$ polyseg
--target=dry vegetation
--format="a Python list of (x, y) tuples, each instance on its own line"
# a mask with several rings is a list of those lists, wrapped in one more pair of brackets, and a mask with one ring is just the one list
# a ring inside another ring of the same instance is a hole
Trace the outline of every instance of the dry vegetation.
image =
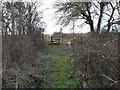
[[(14, 36), (3, 36), (3, 87), (6, 88), (6, 87), (9, 88), (26, 87), (30, 88), (35, 87), (34, 82), (39, 83), (39, 88), (42, 82), (42, 77), (38, 76), (37, 75), (39, 70), (38, 70), (41, 63), (40, 62), (41, 58), (42, 60), (42, 53), (41, 53), (43, 48), (45, 47), (44, 44), (43, 40), (39, 40), (41, 39), (36, 35), (32, 36), (24, 35), (18, 35)], [(36, 44), (37, 42), (37, 46)], [(38, 58), (40, 59), (37, 59)]]
[(106, 88), (115, 87), (120, 88), (119, 86), (120, 86), (119, 70), (120, 66), (118, 56), (118, 34), (107, 33), (107, 36), (106, 33), (101, 33), (99, 37), (97, 38), (83, 38), (74, 40), (74, 44), (72, 49), (73, 53), (73, 58), (74, 62), (72, 63), (76, 69), (76, 71), (79, 75), (80, 83), (82, 83), (83, 87), (86, 88), (86, 87), (91, 88)]
[(42, 48), (43, 50), (45, 46), (43, 38), (44, 27), (43, 27), (45, 23), (41, 21), (42, 17), (42, 11), (38, 12), (37, 9), (37, 8), (41, 6), (41, 3), (37, 2), (4, 2), (0, 1), (3, 3), (0, 3), (1, 7), (1, 12), (0, 10), (1, 16), (0, 22), (2, 24), (0, 32), (2, 33), (2, 49), (3, 47), (2, 57), (3, 73), (2, 71), (3, 77), (2, 79), (3, 83), (3, 88), (30, 88), (35, 87), (33, 88), (40, 87), (41, 87), (41, 83), (43, 82), (42, 78), (39, 74), (38, 76), (38, 71), (41, 63), (40, 62), (42, 59), (43, 58), (42, 53)]
[[(74, 34), (63, 34), (61, 38), (69, 40), (74, 39), (72, 40), (72, 48), (70, 47), (64, 49), (66, 52), (71, 53), (72, 59), (70, 69), (71, 67), (73, 72), (75, 70), (76, 73), (68, 73), (70, 77), (65, 80), (74, 79), (71, 74), (78, 74), (76, 75), (78, 82), (77, 88), (112, 88), (110, 87), (120, 88), (120, 79), (119, 70), (120, 66), (119, 62), (118, 43), (119, 40), (118, 33), (112, 33), (113, 31), (117, 32), (119, 28), (119, 19), (120, 9), (119, 11), (120, 2), (98, 2), (94, 1), (88, 3), (84, 2), (80, 3), (73, 2), (59, 3), (55, 5), (55, 8), (58, 9), (55, 14), (57, 18), (59, 24), (64, 25), (62, 26), (72, 25), (72, 21), (74, 23), (72, 29), (74, 32), (75, 23), (84, 20), (86, 21), (83, 23), (90, 26), (90, 33), (82, 35)], [(42, 51), (45, 47), (44, 37), (43, 36), (46, 25), (43, 19), (43, 10), (37, 11), (43, 3), (37, 2), (4, 2), (0, 3), (1, 7), (0, 16), (1, 17), (0, 22), (2, 24), (0, 32), (2, 33), (2, 39), (3, 37), (2, 44), (2, 57), (3, 73), (2, 71), (3, 76), (2, 81), (3, 81), (2, 86), (4, 88), (40, 88), (44, 87), (43, 84), (47, 77), (40, 74), (43, 72), (48, 75), (50, 65), (54, 67), (53, 69), (57, 70), (61, 69), (59, 74), (54, 73), (50, 74), (55, 76), (53, 78), (54, 80), (56, 75), (58, 80), (64, 74), (66, 68), (62, 68), (67, 66), (67, 56), (61, 57), (63, 55), (63, 51), (60, 52), (61, 46), (59, 50), (59, 48), (51, 48), (46, 51), (50, 56), (48, 59), (50, 64), (49, 66), (44, 58), (46, 57), (42, 53)], [(43, 60), (48, 71), (47, 73), (43, 70), (41, 73), (40, 69), (44, 69), (42, 64)], [(57, 67), (54, 66), (52, 61), (49, 61), (52, 59), (59, 64), (55, 64)], [(77, 83), (73, 83), (68, 86), (72, 87)], [(64, 77), (63, 78), (62, 85), (65, 84)], [(58, 62), (63, 59), (63, 62), (60, 63)], [(72, 82), (66, 82), (67, 85)], [(56, 32), (56, 36), (60, 34)], [(116, 11), (119, 14), (115, 14)], [(97, 25), (93, 24), (97, 22)], [(73, 38), (76, 36), (76, 39)], [(108, 16), (106, 19), (106, 15)], [(62, 74), (61, 76), (61, 72), (63, 72)], [(50, 85), (49, 81), (47, 81)], [(103, 27), (103, 32), (102, 30)]]

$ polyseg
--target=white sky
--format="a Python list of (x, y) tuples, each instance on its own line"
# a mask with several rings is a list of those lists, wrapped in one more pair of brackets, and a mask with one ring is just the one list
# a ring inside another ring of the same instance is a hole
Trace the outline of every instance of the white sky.
[[(57, 31), (60, 31), (61, 26), (60, 25), (56, 25), (55, 21), (56, 23), (56, 20), (53, 20), (53, 19), (55, 15), (54, 11), (56, 10), (54, 8), (53, 10), (53, 5), (56, 0), (44, 0), (42, 1), (43, 3), (43, 7), (42, 5), (43, 13), (43, 19), (47, 25), (46, 29), (45, 30), (46, 35), (47, 34), (51, 34)], [(78, 28), (74, 27), (76, 28), (74, 29), (76, 33), (82, 33), (80, 32), (85, 33), (89, 31), (89, 27), (87, 24), (86, 26), (82, 28)], [(74, 32), (70, 29), (70, 25), (66, 27), (62, 27), (63, 32), (66, 33), (70, 33)]]

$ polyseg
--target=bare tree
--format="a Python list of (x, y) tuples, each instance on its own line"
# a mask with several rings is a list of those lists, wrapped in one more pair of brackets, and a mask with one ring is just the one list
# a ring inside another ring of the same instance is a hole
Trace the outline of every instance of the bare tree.
[(115, 12), (115, 11), (117, 8), (117, 3), (114, 7), (113, 4), (111, 2), (109, 3), (112, 9), (112, 11), (110, 15), (109, 14), (109, 18), (107, 22), (108, 22), (108, 25), (107, 32), (109, 32), (112, 25), (113, 21), (115, 21), (113, 16)]
[[(111, 23), (114, 21), (115, 21), (115, 11), (117, 10), (117, 6), (116, 3), (108, 2), (102, 2), (94, 1), (90, 2), (67, 2), (63, 3), (59, 2), (55, 4), (55, 8), (57, 8), (56, 14), (58, 21), (58, 23), (64, 26), (68, 25), (69, 24), (73, 21), (83, 20), (85, 21), (84, 23), (89, 25), (90, 27), (91, 32), (95, 33), (97, 33), (95, 32), (100, 33), (101, 29), (101, 27), (103, 24), (107, 23), (107, 27), (108, 27), (106, 31), (109, 32), (112, 25)], [(95, 22), (97, 22), (97, 26), (95, 26)], [(104, 21), (105, 23), (103, 23)]]
[(97, 33), (101, 32), (100, 31), (101, 23), (104, 11), (105, 6), (109, 3), (107, 2), (102, 2), (98, 3), (100, 4), (100, 10), (99, 11), (100, 13), (97, 26)]
[(43, 24), (41, 20), (42, 18), (42, 11), (40, 12), (37, 11), (37, 9), (41, 4), (37, 2), (5, 2), (3, 3), (2, 12), (2, 21), (4, 26), (3, 27), (3, 31), (2, 29), (3, 35), (7, 35), (7, 34), (11, 35), (15, 35), (19, 34), (20, 35), (25, 34), (23, 35), (28, 34), (33, 34), (36, 29), (36, 27), (41, 27), (42, 29), (42, 24)]

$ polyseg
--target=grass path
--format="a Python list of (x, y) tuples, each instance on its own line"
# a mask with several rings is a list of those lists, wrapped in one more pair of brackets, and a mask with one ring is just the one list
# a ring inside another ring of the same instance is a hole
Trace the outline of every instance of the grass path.
[(49, 55), (50, 55), (50, 56), (47, 61), (52, 63), (51, 65), (50, 72), (46, 74), (46, 79), (47, 83), (48, 83), (46, 87), (55, 88), (68, 88), (72, 86), (70, 85), (74, 86), (75, 80), (76, 79), (70, 78), (71, 76), (69, 75), (71, 75), (75, 72), (73, 71), (68, 69), (70, 64), (68, 64), (69, 57), (65, 52), (63, 49), (63, 46), (49, 46), (47, 50), (46, 49), (46, 54)]

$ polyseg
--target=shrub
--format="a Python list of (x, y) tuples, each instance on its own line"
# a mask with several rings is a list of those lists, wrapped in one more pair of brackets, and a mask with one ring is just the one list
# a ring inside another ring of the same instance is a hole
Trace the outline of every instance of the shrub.
[(72, 51), (74, 51), (73, 56), (74, 61), (74, 65), (80, 77), (80, 78), (84, 78), (82, 82), (84, 87), (95, 88), (104, 88), (109, 87), (107, 88), (114, 87), (119, 87), (118, 82), (119, 84), (120, 79), (118, 74), (119, 70), (118, 70), (120, 66), (118, 59), (118, 37), (117, 35), (112, 33), (108, 33), (106, 37), (106, 34), (102, 32), (98, 38), (92, 38), (92, 37), (81, 39), (76, 39), (74, 44), (72, 48)]
[[(37, 86), (33, 84), (36, 80), (36, 78), (38, 79), (38, 78), (40, 79), (39, 86), (41, 86), (40, 82), (41, 83), (43, 82), (42, 77), (36, 77), (36, 76), (38, 74), (38, 70), (40, 63), (41, 58), (42, 60), (42, 49), (44, 49), (45, 48), (44, 41), (39, 38), (39, 37), (34, 35), (30, 36), (26, 35), (14, 35), (10, 36), (3, 36), (3, 42), (2, 46), (3, 50), (2, 54), (3, 54), (2, 60), (3, 70), (3, 88), (21, 88), (30, 88), (35, 87)], [(39, 60), (37, 59), (38, 57), (39, 59)], [(37, 46), (36, 44), (37, 42)]]

